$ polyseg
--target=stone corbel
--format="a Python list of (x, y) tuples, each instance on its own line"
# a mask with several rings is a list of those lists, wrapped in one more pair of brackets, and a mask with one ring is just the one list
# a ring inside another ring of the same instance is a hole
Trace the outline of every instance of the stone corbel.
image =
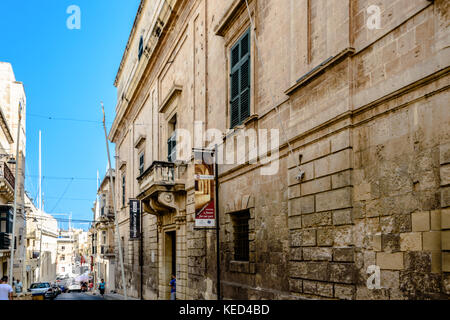
[(155, 214), (155, 213), (154, 209), (151, 206), (150, 201), (142, 201), (142, 207), (143, 211), (151, 214)]
[(177, 206), (175, 200), (174, 194), (169, 192), (162, 192), (158, 194), (158, 202), (167, 208), (173, 209), (176, 210), (177, 208)]

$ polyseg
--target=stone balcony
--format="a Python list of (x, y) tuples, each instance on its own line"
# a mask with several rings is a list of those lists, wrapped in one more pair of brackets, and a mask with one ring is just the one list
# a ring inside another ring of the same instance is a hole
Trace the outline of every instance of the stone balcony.
[(101, 229), (105, 229), (113, 225), (114, 219), (115, 218), (114, 211), (112, 207), (104, 207), (102, 211), (101, 209), (100, 215), (96, 224), (97, 228)]
[(179, 195), (184, 195), (185, 191), (185, 182), (184, 177), (187, 167), (186, 165), (180, 165), (170, 162), (154, 161), (150, 167), (139, 177), (137, 178), (139, 186), (140, 192), (137, 198), (142, 201), (144, 211), (156, 214), (162, 214), (169, 211), (178, 210), (182, 204), (180, 202)]
[(8, 166), (6, 162), (2, 161), (0, 163), (0, 193), (9, 201), (14, 201), (14, 196), (15, 178), (12, 172)]
[(115, 250), (114, 246), (110, 245), (101, 245), (100, 248), (100, 254), (103, 258), (107, 259), (114, 258), (115, 256)]

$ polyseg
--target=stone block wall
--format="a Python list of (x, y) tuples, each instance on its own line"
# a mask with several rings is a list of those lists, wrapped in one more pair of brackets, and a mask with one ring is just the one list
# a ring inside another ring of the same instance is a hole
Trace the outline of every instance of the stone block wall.
[(302, 180), (297, 179), (299, 172), (293, 159), (289, 161), (289, 222), (290, 244), (290, 291), (299, 297), (308, 298), (316, 297), (331, 298), (354, 298), (356, 290), (355, 285), (355, 249), (353, 243), (353, 230), (352, 197), (353, 193), (352, 174), (352, 149), (349, 129), (344, 129), (336, 134), (300, 148), (294, 155), (300, 159), (300, 170), (305, 173)]

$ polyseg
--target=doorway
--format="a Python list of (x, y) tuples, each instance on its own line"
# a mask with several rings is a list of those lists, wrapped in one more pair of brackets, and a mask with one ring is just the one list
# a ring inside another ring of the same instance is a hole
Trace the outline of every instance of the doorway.
[(170, 231), (165, 233), (165, 281), (167, 289), (166, 295), (166, 299), (170, 299), (170, 288), (169, 283), (171, 279), (172, 274), (176, 276), (176, 231)]

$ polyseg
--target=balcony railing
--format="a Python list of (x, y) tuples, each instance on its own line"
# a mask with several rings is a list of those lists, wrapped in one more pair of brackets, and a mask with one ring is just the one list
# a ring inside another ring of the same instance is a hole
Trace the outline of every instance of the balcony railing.
[(32, 260), (33, 259), (37, 259), (39, 258), (40, 252), (35, 250), (27, 250), (27, 255), (28, 259)]
[(106, 245), (101, 245), (100, 248), (100, 254), (105, 257), (114, 257), (115, 255), (115, 253), (114, 246)]
[(162, 186), (173, 186), (177, 184), (185, 184), (180, 178), (179, 166), (175, 165), (175, 163), (159, 161), (154, 161), (150, 167), (146, 170), (145, 170), (143, 174), (137, 178), (141, 191), (147, 190), (151, 187), (155, 185)]
[(103, 217), (112, 218), (114, 218), (114, 211), (112, 207), (102, 207), (100, 211), (100, 215)]
[(5, 179), (9, 184), (14, 191), (15, 183), (15, 178), (12, 172), (9, 168), (6, 162), (1, 162), (0, 165), (0, 177)]
[(8, 166), (6, 162), (0, 162), (0, 188), (7, 198), (8, 200), (12, 201), (14, 198), (15, 178), (12, 172)]

